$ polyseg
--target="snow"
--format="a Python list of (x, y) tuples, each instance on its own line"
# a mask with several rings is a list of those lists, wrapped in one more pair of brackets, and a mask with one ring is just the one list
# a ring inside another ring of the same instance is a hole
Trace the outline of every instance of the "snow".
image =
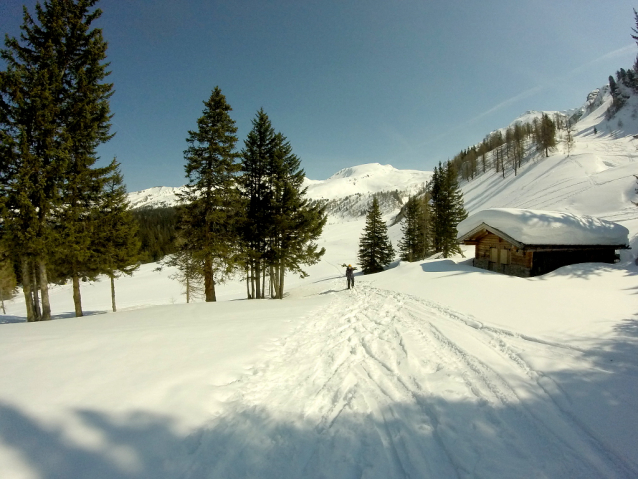
[(342, 169), (326, 180), (320, 181), (307, 181), (308, 191), (308, 197), (315, 199), (326, 199), (330, 200), (348, 195), (377, 193), (383, 191), (392, 191), (398, 188), (403, 191), (414, 192), (423, 187), (430, 179), (433, 173), (416, 170), (400, 170), (388, 165), (382, 165), (378, 163), (371, 163)]
[(128, 198), (131, 209), (149, 207), (168, 207), (176, 205), (179, 201), (178, 194), (184, 190), (184, 187), (155, 187), (147, 189), (129, 193)]
[[(393, 191), (398, 188), (408, 194), (414, 193), (425, 186), (432, 176), (431, 172), (416, 170), (403, 170), (397, 169), (390, 165), (382, 165), (378, 163), (371, 163), (347, 168), (341, 170), (325, 180), (314, 180), (305, 178), (303, 186), (307, 188), (307, 197), (313, 199), (322, 199), (331, 200), (350, 195), (367, 195), (384, 191)], [(154, 187), (147, 189), (129, 193), (128, 197), (131, 208), (175, 206), (178, 202), (178, 194), (185, 187)]]
[(461, 238), (483, 224), (494, 228), (525, 245), (628, 245), (628, 230), (622, 225), (590, 216), (568, 213), (512, 208), (493, 208), (474, 213), (458, 225), (458, 237)]
[[(116, 280), (119, 313), (110, 313), (109, 281), (82, 283), (82, 299), (88, 316), (74, 319), (71, 285), (53, 286), (50, 292), (55, 321), (24, 324), (24, 304), (20, 296), (7, 303), (7, 315), (0, 316), (0, 443), (0, 476), (12, 479), (65, 478), (369, 478), (638, 478), (638, 326), (635, 251), (623, 251), (620, 264), (578, 264), (535, 278), (510, 277), (471, 267), (473, 248), (465, 248), (465, 257), (396, 264), (381, 274), (356, 277), (355, 290), (346, 291), (343, 264), (354, 263), (364, 219), (328, 224), (319, 244), (328, 250), (321, 263), (308, 268), (309, 278), (286, 277), (288, 296), (283, 300), (244, 300), (245, 285), (236, 280), (217, 287), (219, 302), (185, 304), (180, 286), (168, 278), (172, 270), (144, 264), (133, 276)], [(605, 101), (578, 124), (575, 149), (525, 163), (517, 176), (488, 172), (462, 187), (470, 214), (491, 208), (549, 210), (613, 221), (627, 227), (630, 245), (638, 246), (638, 209), (633, 205), (638, 168), (632, 131), (638, 126), (628, 113), (622, 132), (604, 118)], [(388, 188), (376, 176), (396, 174), (381, 165), (362, 165), (315, 184), (329, 195), (348, 194), (354, 189)], [(400, 173), (393, 188), (406, 189), (418, 183), (418, 175)], [(400, 234), (400, 224), (388, 229), (395, 246)]]

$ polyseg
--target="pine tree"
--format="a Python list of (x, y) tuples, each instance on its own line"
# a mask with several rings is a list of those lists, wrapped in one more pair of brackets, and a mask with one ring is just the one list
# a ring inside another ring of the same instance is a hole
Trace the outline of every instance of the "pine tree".
[(444, 234), (444, 219), (445, 221), (444, 211), (443, 194), (444, 196), (443, 185), (443, 168), (440, 161), (439, 164), (434, 168), (433, 175), (429, 183), (429, 193), (432, 204), (432, 218), (431, 222), (432, 232), (432, 246), (434, 251), (438, 252), (442, 251), (442, 241)]
[(272, 154), (268, 159), (267, 173), (269, 190), (267, 197), (270, 199), (268, 207), (271, 215), (271, 230), (269, 234), (266, 258), (270, 274), (270, 283), (273, 287), (272, 297), (282, 299), (284, 292), (284, 278), (287, 271), (306, 277), (306, 273), (300, 266), (316, 264), (325, 252), (324, 248), (318, 249), (316, 241), (320, 236), (326, 221), (326, 216), (323, 206), (317, 203), (312, 204), (305, 196), (306, 190), (303, 186), (305, 175), (300, 166), (300, 159), (292, 153), (292, 147), (281, 133), (277, 133), (273, 138)]
[[(27, 309), (27, 322), (50, 318), (50, 309), (47, 304), (48, 292), (46, 281), (38, 281), (38, 273), (46, 272), (46, 253), (51, 234), (47, 223), (50, 212), (55, 206), (57, 188), (65, 163), (65, 157), (58, 131), (61, 106), (56, 100), (63, 93), (63, 76), (60, 70), (59, 52), (54, 48), (61, 40), (61, 33), (54, 28), (50, 5), (36, 5), (38, 25), (25, 7), (20, 41), (7, 37), (1, 55), (7, 66), (5, 71), (0, 72), (0, 123), (2, 152), (2, 211), (4, 238), (8, 248), (19, 256), (25, 302)], [(41, 311), (38, 288), (45, 300)]]
[(252, 122), (253, 127), (244, 142), (244, 148), (241, 153), (241, 169), (242, 173), (239, 179), (245, 209), (242, 221), (241, 230), (245, 267), (250, 288), (248, 293), (249, 298), (265, 298), (265, 283), (268, 243), (268, 239), (271, 235), (272, 228), (271, 193), (269, 186), (268, 173), (269, 164), (274, 154), (275, 132), (269, 119), (261, 108)]
[(184, 153), (186, 161), (185, 169), (188, 180), (185, 191), (179, 196), (182, 206), (179, 210), (179, 221), (182, 234), (196, 259), (201, 259), (203, 267), (205, 298), (207, 302), (216, 301), (215, 282), (223, 282), (234, 266), (235, 246), (237, 242), (235, 232), (235, 218), (239, 195), (236, 186), (236, 174), (239, 170), (239, 166), (235, 161), (238, 155), (235, 151), (237, 129), (229, 114), (232, 109), (226, 100), (219, 87), (215, 87), (210, 97), (204, 104), (203, 116), (198, 119), (198, 131), (190, 131), (187, 140), (189, 146)]
[(368, 274), (380, 272), (393, 260), (395, 255), (393, 247), (387, 235), (387, 226), (382, 217), (377, 198), (375, 196), (366, 216), (366, 224), (359, 243), (358, 260), (364, 274)]
[(549, 150), (556, 146), (556, 128), (555, 124), (547, 114), (543, 114), (540, 120), (535, 123), (535, 128), (534, 132), (536, 147), (539, 152), (544, 152), (545, 156), (549, 157)]
[(96, 146), (109, 139), (109, 99), (113, 85), (102, 82), (108, 74), (104, 63), (106, 46), (99, 29), (91, 29), (91, 24), (102, 14), (99, 9), (89, 12), (98, 0), (51, 0), (36, 6), (36, 21), (25, 8), (21, 39), (7, 38), (2, 54), (8, 68), (0, 76), (0, 121), (2, 153), (5, 160), (2, 165), (2, 180), (4, 192), (3, 215), (7, 233), (6, 239), (21, 258), (23, 287), (27, 308), (27, 321), (50, 318), (48, 295), (47, 264), (53, 247), (55, 234), (50, 226), (51, 214), (63, 207), (60, 196), (72, 191), (74, 182), (68, 179), (70, 174), (80, 174), (94, 163)]
[(119, 163), (114, 159), (109, 166), (110, 173), (106, 180), (101, 194), (95, 209), (96, 218), (94, 220), (98, 226), (92, 247), (97, 253), (101, 271), (110, 278), (112, 309), (116, 313), (115, 288), (115, 279), (122, 274), (131, 275), (139, 266), (139, 256), (140, 242), (137, 236), (137, 223), (130, 211), (125, 187), (123, 183), (123, 177), (120, 171)]
[(400, 256), (401, 260), (410, 262), (422, 260), (426, 257), (427, 253), (426, 235), (424, 230), (428, 227), (424, 220), (423, 201), (415, 197), (410, 197), (406, 204), (404, 221), (401, 228), (403, 236), (399, 244)]
[(17, 288), (17, 282), (12, 259), (7, 255), (5, 251), (1, 251), (0, 254), (0, 300), (3, 314), (6, 314), (4, 301), (14, 298)]
[(463, 204), (463, 198), (458, 181), (458, 176), (452, 163), (448, 161), (444, 167), (440, 163), (435, 169), (430, 190), (432, 205), (433, 242), (435, 251), (440, 252), (446, 258), (456, 253), (461, 255), (461, 250), (456, 240), (457, 236), (457, 225), (468, 216)]

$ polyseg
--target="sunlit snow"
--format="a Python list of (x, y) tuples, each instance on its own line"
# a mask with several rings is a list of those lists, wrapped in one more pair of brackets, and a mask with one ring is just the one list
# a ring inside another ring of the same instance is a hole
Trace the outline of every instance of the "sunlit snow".
[[(283, 300), (245, 300), (245, 285), (237, 280), (217, 286), (219, 302), (186, 304), (180, 286), (168, 278), (172, 270), (144, 264), (134, 276), (116, 280), (119, 313), (110, 313), (109, 281), (82, 284), (84, 318), (74, 318), (71, 286), (51, 287), (54, 321), (24, 324), (24, 302), (19, 296), (7, 304), (7, 315), (0, 316), (0, 477), (13, 479), (54, 478), (489, 478), (638, 478), (638, 271), (633, 250), (622, 251), (620, 264), (576, 264), (536, 278), (515, 278), (471, 267), (473, 248), (465, 248), (465, 257), (393, 264), (387, 272), (368, 276), (357, 275), (355, 290), (346, 290), (342, 263), (356, 263), (357, 245), (365, 220), (353, 218), (329, 223), (319, 243), (328, 251), (320, 263), (309, 268), (309, 279), (286, 277), (288, 296)], [(638, 208), (630, 202), (636, 200), (636, 121), (623, 115), (623, 127), (603, 119), (606, 102), (579, 122), (575, 148), (568, 157), (562, 146), (550, 157), (533, 160), (505, 178), (491, 170), (462, 186), (470, 214), (490, 208), (550, 210), (611, 220), (627, 227), (629, 244), (638, 248)], [(386, 167), (362, 165), (357, 185), (380, 175), (397, 175)], [(403, 191), (417, 174), (409, 173), (394, 187)], [(395, 246), (402, 233), (398, 224), (388, 230)], [(354, 177), (341, 173), (339, 181)]]

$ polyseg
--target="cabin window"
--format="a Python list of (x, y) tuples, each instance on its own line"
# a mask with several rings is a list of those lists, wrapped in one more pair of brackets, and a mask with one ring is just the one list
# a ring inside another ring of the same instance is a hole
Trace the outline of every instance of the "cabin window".
[(498, 262), (498, 249), (496, 248), (490, 248), (490, 261), (496, 263)]
[(500, 252), (500, 264), (506, 265), (510, 264), (510, 251), (506, 249), (501, 249)]

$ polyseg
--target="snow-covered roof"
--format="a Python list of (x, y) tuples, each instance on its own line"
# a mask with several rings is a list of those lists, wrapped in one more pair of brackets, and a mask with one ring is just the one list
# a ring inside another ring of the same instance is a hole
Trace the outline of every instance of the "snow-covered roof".
[(494, 232), (523, 245), (612, 245), (616, 246), (628, 244), (628, 229), (616, 223), (589, 216), (579, 216), (570, 213), (508, 208), (495, 208), (481, 211), (472, 215), (460, 223), (457, 228), (459, 241), (468, 239), (483, 228), (488, 227)]

